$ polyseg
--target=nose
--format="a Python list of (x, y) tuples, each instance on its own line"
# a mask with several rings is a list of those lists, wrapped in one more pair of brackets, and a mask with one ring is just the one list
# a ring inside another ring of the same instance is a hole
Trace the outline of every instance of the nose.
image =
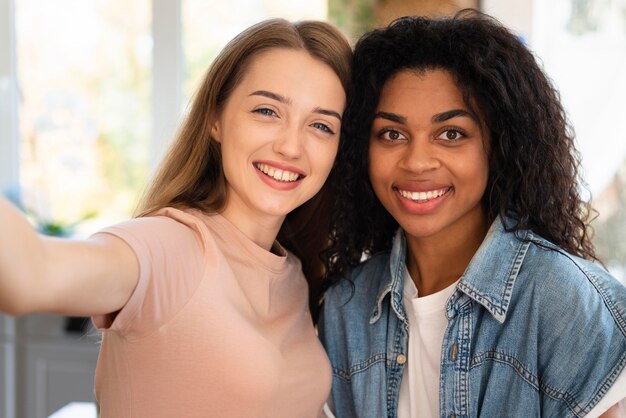
[(440, 161), (437, 155), (436, 145), (424, 138), (420, 140), (416, 138), (408, 144), (398, 165), (403, 169), (417, 174), (429, 171), (434, 170), (440, 167)]
[(288, 159), (297, 159), (301, 157), (303, 144), (303, 132), (296, 126), (288, 126), (280, 133), (279, 137), (274, 140), (272, 150)]

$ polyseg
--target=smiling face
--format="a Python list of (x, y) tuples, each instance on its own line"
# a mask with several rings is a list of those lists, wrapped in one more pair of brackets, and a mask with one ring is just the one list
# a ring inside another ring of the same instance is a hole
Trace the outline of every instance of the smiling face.
[(341, 118), (346, 98), (340, 80), (330, 67), (303, 50), (276, 48), (265, 51), (253, 57), (240, 83), (233, 89), (212, 128), (212, 138), (221, 144), (222, 163), (227, 185), (224, 213), (232, 221), (244, 219), (248, 222), (263, 222), (267, 220), (279, 225), (288, 213), (314, 196), (323, 185), (332, 167), (338, 149)]
[(371, 131), (369, 154), (369, 175), (375, 193), (384, 206), (408, 234), (409, 239), (418, 239), (434, 237), (453, 237), (460, 232), (474, 230), (477, 224), (484, 224), (486, 217), (481, 204), (488, 177), (488, 139), (484, 135), (478, 116), (473, 113), (464, 102), (462, 94), (450, 73), (443, 70), (430, 70), (420, 73), (404, 69), (389, 79), (382, 89)]

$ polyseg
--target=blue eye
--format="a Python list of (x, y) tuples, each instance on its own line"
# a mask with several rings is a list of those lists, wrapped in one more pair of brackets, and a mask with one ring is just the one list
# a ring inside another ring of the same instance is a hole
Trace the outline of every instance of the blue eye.
[(277, 116), (276, 112), (273, 110), (269, 108), (259, 108), (254, 110), (253, 109), (253, 113), (258, 113), (265, 116)]
[(335, 132), (331, 129), (325, 124), (320, 122), (316, 122), (311, 125), (311, 126), (326, 133), (333, 135)]

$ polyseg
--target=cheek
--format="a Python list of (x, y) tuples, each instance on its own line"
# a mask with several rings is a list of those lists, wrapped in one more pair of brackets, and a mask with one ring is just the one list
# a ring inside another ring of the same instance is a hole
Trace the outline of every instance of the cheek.
[(473, 191), (473, 200), (481, 200), (486, 190), (489, 170), (488, 169), (488, 162), (484, 154), (480, 154), (473, 159), (467, 161), (474, 161), (474, 163), (465, 165), (459, 173), (465, 178), (468, 185)]
[(233, 171), (236, 167), (241, 158), (241, 151), (234, 147), (232, 143), (227, 144), (222, 142), (221, 151), (222, 164), (225, 171)]
[(338, 150), (338, 141), (334, 141), (318, 144), (309, 150), (309, 154), (315, 166), (321, 175), (328, 176), (334, 164)]
[(489, 174), (489, 162), (488, 155), (487, 155), (483, 152), (479, 155), (481, 156), (479, 165), (478, 170), (480, 173), (481, 178), (483, 183), (483, 188), (487, 187), (486, 186)]

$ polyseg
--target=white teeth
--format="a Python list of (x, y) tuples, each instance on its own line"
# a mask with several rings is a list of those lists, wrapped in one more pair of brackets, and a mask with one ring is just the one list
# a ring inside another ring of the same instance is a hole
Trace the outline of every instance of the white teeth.
[(439, 197), (446, 193), (450, 188), (445, 188), (426, 192), (412, 192), (398, 189), (401, 195), (406, 198), (415, 201), (425, 201), (434, 199)]
[(285, 170), (278, 169), (267, 165), (267, 164), (256, 163), (255, 166), (260, 171), (278, 181), (287, 182), (292, 182), (298, 180), (300, 176), (299, 174)]

